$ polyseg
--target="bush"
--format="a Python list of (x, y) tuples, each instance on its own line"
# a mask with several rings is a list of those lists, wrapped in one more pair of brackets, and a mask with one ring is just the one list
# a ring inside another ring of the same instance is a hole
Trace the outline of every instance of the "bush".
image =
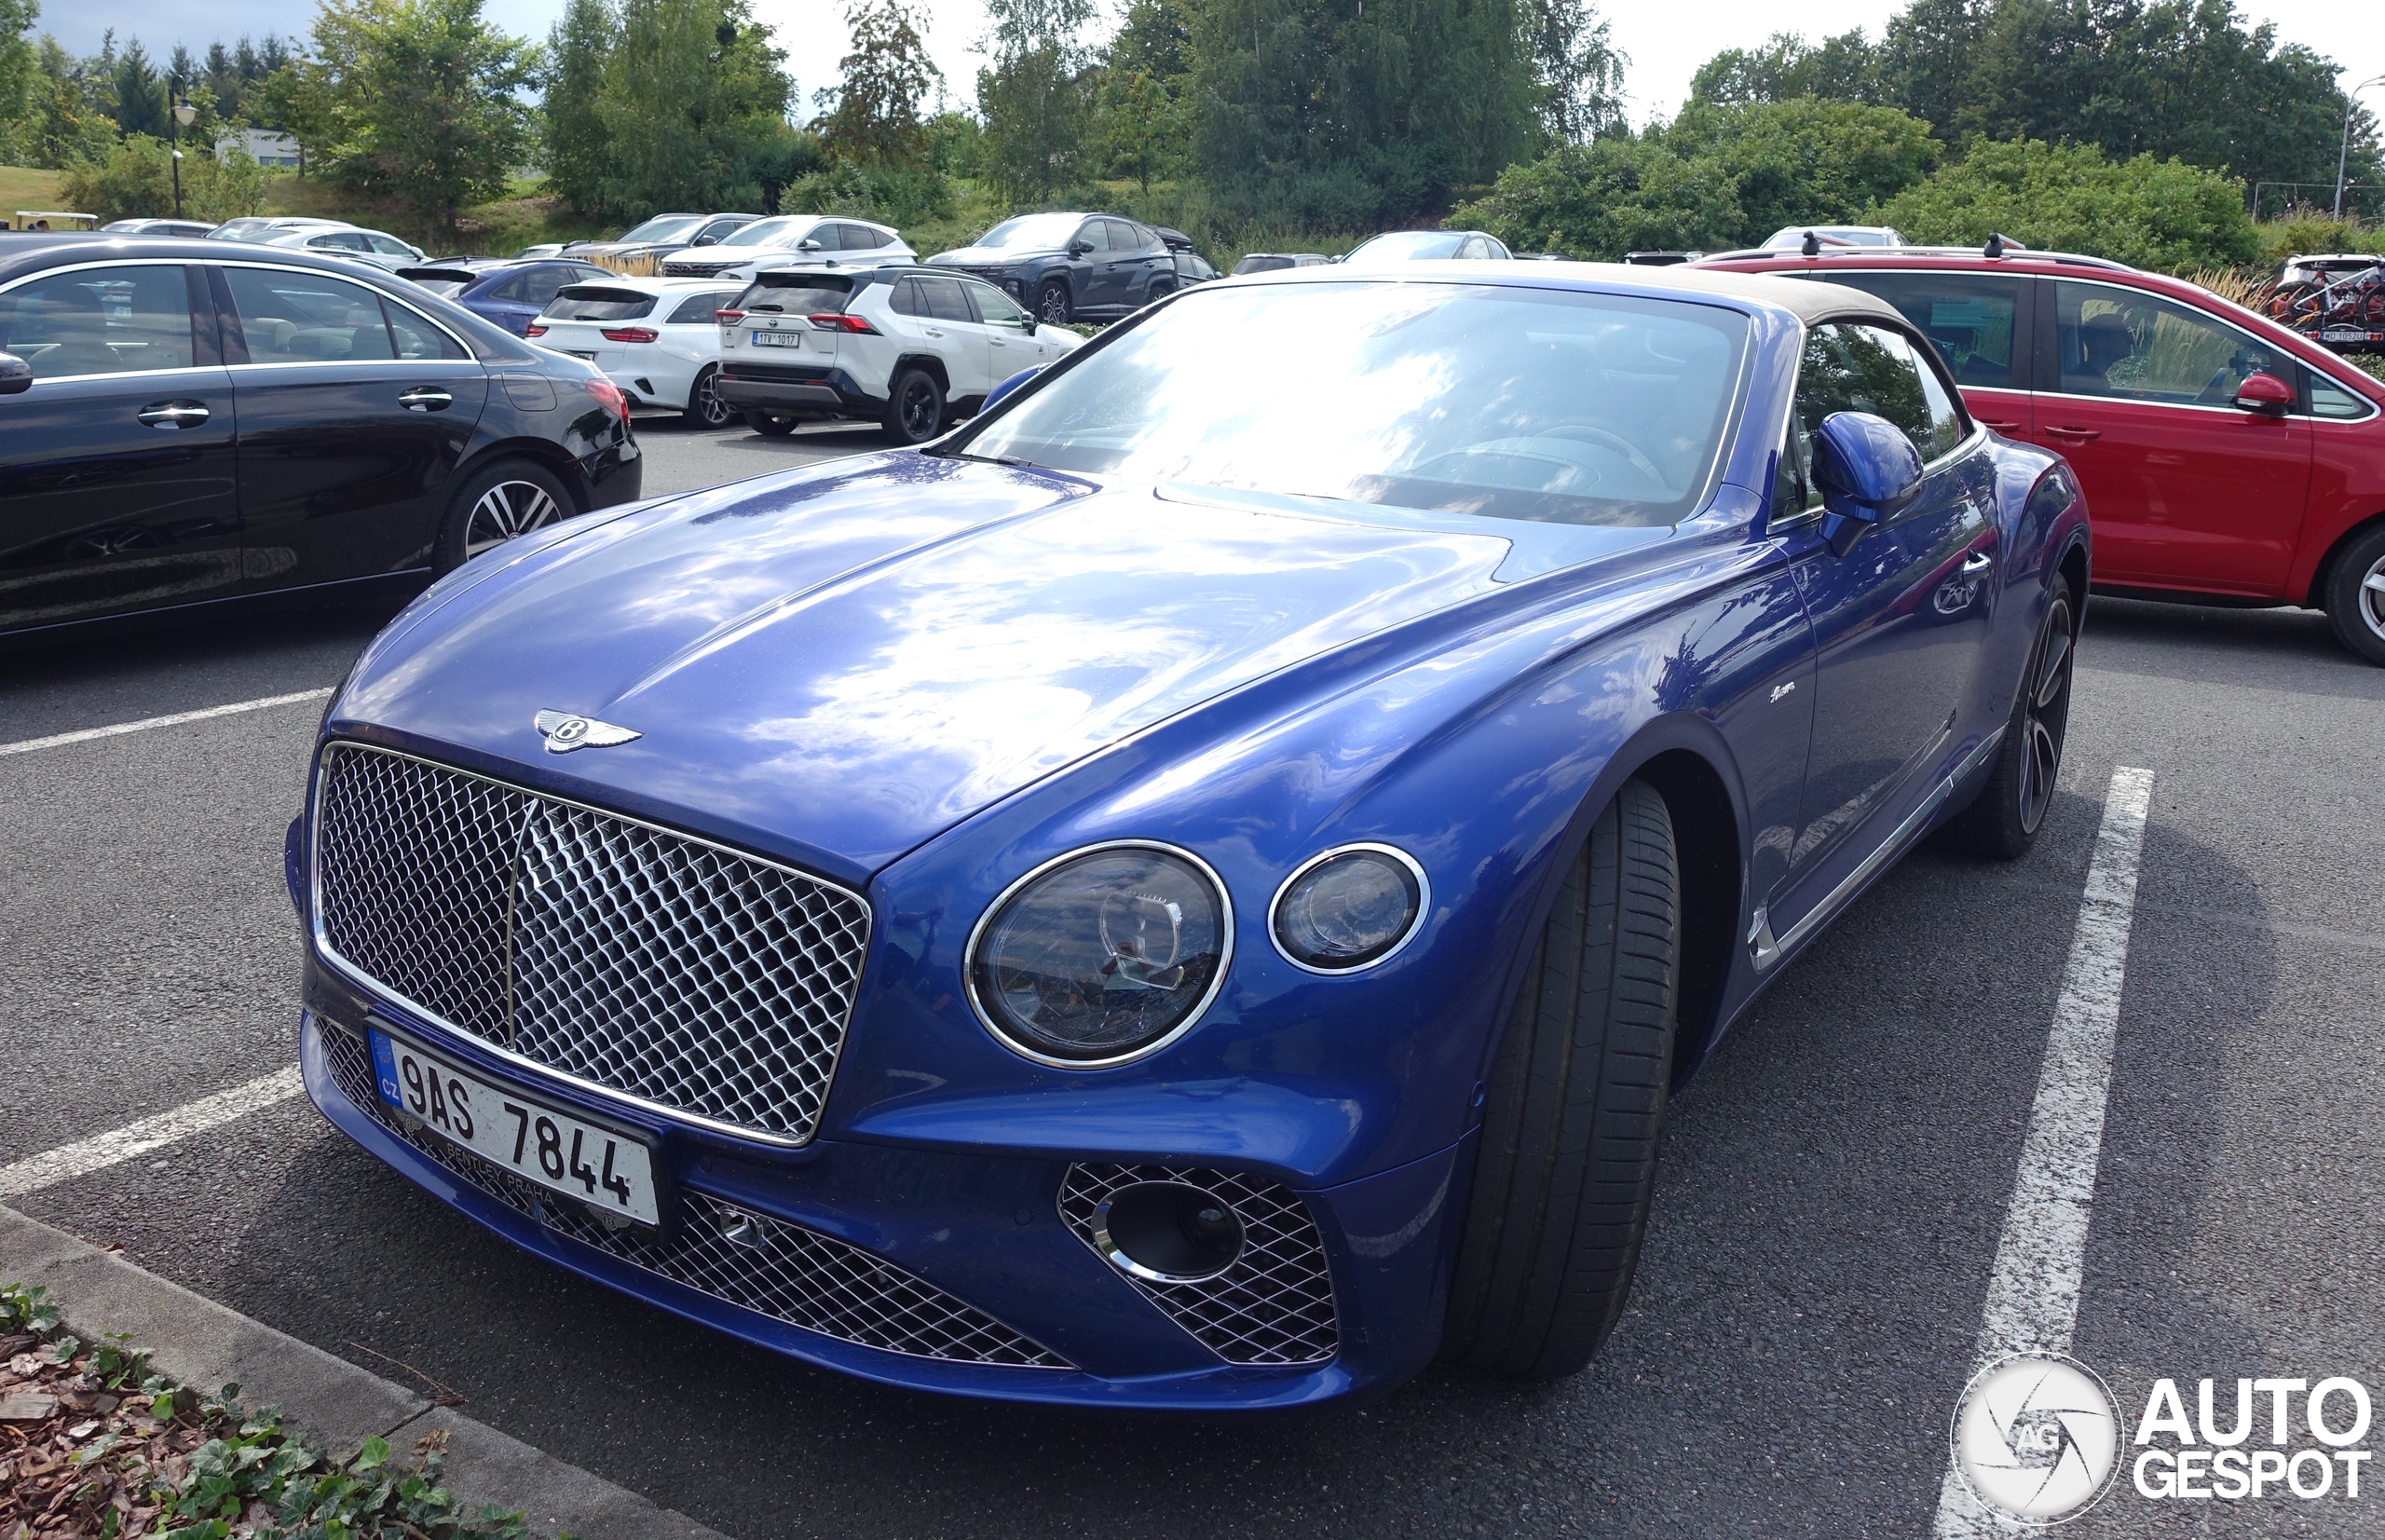
[(246, 153), (236, 150), (221, 160), (194, 157), (184, 162), (184, 209), (197, 218), (217, 223), (264, 212), (268, 183), (267, 173)]
[(1879, 205), (1868, 221), (1894, 225), (1911, 241), (1961, 245), (1981, 244), (1990, 233), (2001, 233), (2035, 249), (2072, 251), (2165, 272), (2180, 273), (2254, 261), (2263, 253), (2260, 236), (2245, 208), (2242, 184), (2223, 174), (2151, 156), (2111, 161), (2092, 146), (1976, 140), (1963, 159)]
[(779, 199), (779, 211), (852, 215), (897, 226), (946, 219), (953, 212), (953, 193), (949, 180), (934, 169), (843, 162), (798, 177), (787, 185)]
[(2262, 261), (2273, 269), (2294, 254), (2349, 252), (2385, 252), (2385, 228), (2364, 229), (2356, 220), (2336, 221), (2311, 211), (2305, 211), (2287, 217), (2261, 222), (2257, 227), (2262, 245)]
[(79, 159), (68, 165), (61, 191), (68, 208), (97, 216), (102, 223), (126, 218), (168, 216), (173, 211), (171, 160), (167, 143), (150, 135), (135, 134), (113, 144), (102, 160)]

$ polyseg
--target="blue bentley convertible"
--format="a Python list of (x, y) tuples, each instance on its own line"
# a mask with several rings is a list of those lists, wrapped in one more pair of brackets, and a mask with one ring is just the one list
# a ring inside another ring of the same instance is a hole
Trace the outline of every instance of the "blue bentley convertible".
[(1933, 828), (2006, 858), (2029, 848), (2059, 770), (2089, 552), (2085, 509), (2063, 463), (1970, 421), (1929, 346), (1884, 303), (1825, 282), (1615, 267), (1449, 263), (1359, 276), (1328, 266), (1204, 286), (1138, 314), (940, 441), (566, 522), (464, 565), (387, 628), (329, 707), (286, 865), (309, 934), (301, 1058), (313, 1099), (358, 1144), (490, 1230), (586, 1276), (775, 1351), (896, 1385), (1025, 1401), (1220, 1411), (1317, 1401), (1446, 1363), (1527, 1378), (1578, 1370), (1613, 1329), (1631, 1285), (1668, 1096), (1817, 932)]

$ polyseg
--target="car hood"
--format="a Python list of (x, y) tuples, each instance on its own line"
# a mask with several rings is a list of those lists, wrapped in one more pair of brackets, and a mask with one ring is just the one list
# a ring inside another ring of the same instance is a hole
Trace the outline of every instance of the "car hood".
[[(374, 644), (334, 711), (333, 726), (571, 779), (579, 795), (778, 849), (840, 877), (862, 878), (947, 826), (1049, 773), (1234, 688), (1490, 589), (1508, 540), (1186, 497), (906, 453), (703, 493), (602, 525), (429, 598)], [(619, 746), (549, 755), (533, 723), (541, 710), (580, 713), (643, 735)]]
[(931, 265), (969, 266), (1011, 266), (1025, 262), (1062, 256), (1063, 252), (1059, 248), (1029, 250), (972, 247), (942, 252), (929, 259)]

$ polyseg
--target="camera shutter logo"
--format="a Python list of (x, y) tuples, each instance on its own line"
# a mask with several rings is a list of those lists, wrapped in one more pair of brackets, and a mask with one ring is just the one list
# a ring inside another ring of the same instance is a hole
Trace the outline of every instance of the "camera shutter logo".
[(2035, 1527), (2056, 1524), (2083, 1513), (2108, 1491), (2118, 1471), (2123, 1427), (2108, 1389), (2095, 1373), (2067, 1356), (2017, 1354), (1981, 1369), (1957, 1403), (1951, 1433), (1953, 1463), (1966, 1484), (1984, 1506)]

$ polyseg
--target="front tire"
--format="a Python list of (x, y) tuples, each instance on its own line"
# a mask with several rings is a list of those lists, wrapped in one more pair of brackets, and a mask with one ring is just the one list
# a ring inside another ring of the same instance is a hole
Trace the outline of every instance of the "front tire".
[(792, 433), (797, 426), (797, 419), (791, 416), (776, 415), (756, 410), (748, 410), (743, 413), (743, 419), (750, 429), (765, 437), (784, 437)]
[(737, 411), (718, 394), (718, 366), (706, 366), (699, 375), (691, 387), (684, 416), (688, 426), (694, 429), (715, 429), (726, 427)]
[(1038, 293), (1037, 313), (1040, 323), (1064, 325), (1073, 321), (1073, 302), (1069, 287), (1064, 280), (1053, 279), (1043, 284)]
[(1681, 908), (1679, 862), (1668, 807), (1652, 786), (1631, 780), (1601, 813), (1547, 921), (1492, 1071), (1440, 1356), (1449, 1364), (1524, 1379), (1555, 1378), (1580, 1370), (1611, 1335), (1628, 1299), (1648, 1216), (1673, 1056), (1679, 992)]
[(2385, 666), (2385, 525), (2378, 526), (2351, 543), (2333, 565), (2324, 597), (2325, 607), (2336, 634), (2348, 648), (2372, 664)]
[(2058, 586), (2034, 647), (1989, 779), (1970, 805), (1947, 825), (1955, 842), (1979, 854), (2005, 860), (2018, 859), (2031, 848), (2050, 807), (2065, 748), (2078, 627), (2070, 592)]
[(451, 499), (433, 546), (433, 567), (442, 574), (504, 542), (574, 515), (579, 511), (560, 479), (543, 467), (525, 459), (504, 459), (488, 466), (470, 477)]
[(933, 375), (916, 366), (901, 370), (891, 384), (887, 408), (881, 422), (884, 436), (890, 443), (906, 446), (926, 443), (943, 430), (946, 407), (943, 390)]

